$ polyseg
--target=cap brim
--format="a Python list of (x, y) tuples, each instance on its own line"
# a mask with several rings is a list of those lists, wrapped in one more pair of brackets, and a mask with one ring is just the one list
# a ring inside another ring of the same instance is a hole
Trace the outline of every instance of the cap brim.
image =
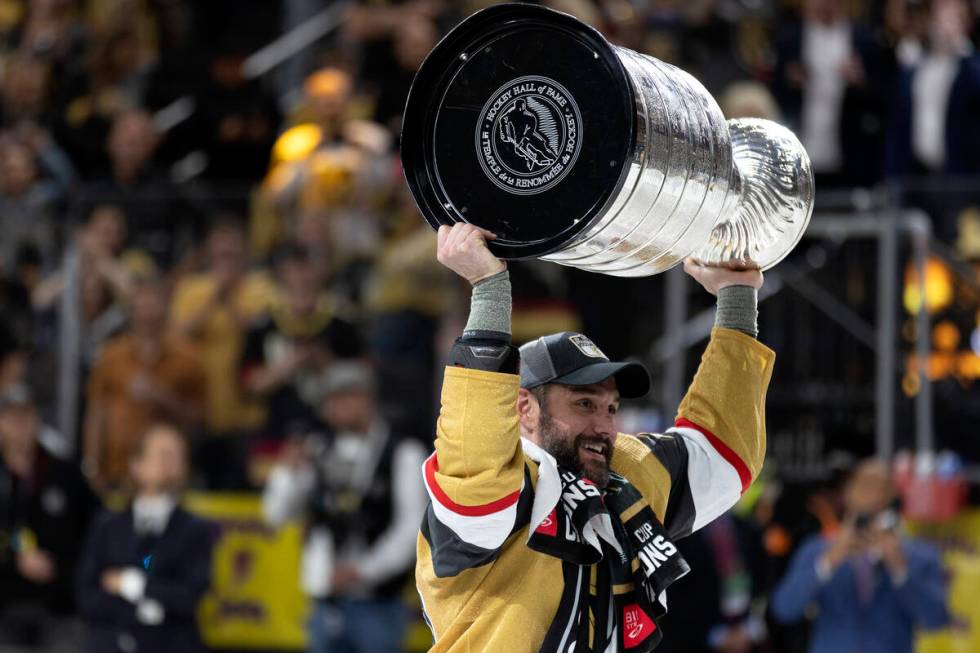
[(648, 393), (651, 384), (649, 375), (646, 369), (642, 364), (635, 362), (603, 362), (586, 366), (555, 379), (550, 382), (572, 385), (588, 385), (601, 382), (611, 377), (615, 377), (617, 388), (621, 397), (631, 399), (643, 397)]

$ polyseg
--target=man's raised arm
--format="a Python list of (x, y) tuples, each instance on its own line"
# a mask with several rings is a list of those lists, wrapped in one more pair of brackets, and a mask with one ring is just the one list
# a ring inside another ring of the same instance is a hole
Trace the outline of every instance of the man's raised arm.
[(645, 434), (617, 438), (612, 468), (628, 477), (641, 491), (674, 537), (682, 537), (704, 526), (734, 505), (761, 470), (765, 454), (765, 399), (775, 356), (772, 351), (757, 341), (757, 290), (762, 286), (762, 274), (757, 270), (739, 270), (699, 265), (690, 260), (685, 262), (685, 270), (718, 299), (715, 327), (694, 379), (679, 407), (675, 425), (663, 435)]
[(425, 462), (424, 473), (433, 515), (440, 524), (428, 527), (449, 527), (455, 538), (433, 538), (446, 546), (459, 547), (449, 541), (457, 538), (476, 550), (468, 551), (470, 555), (497, 549), (513, 530), (518, 502), (524, 482), (524, 465), (516, 407), (519, 385), (518, 369), (519, 353), (511, 344), (511, 291), (507, 267), (488, 250), (486, 240), (495, 236), (474, 226), (461, 223), (452, 227), (442, 226), (438, 233), (438, 261), (473, 284), (470, 316), (463, 336), (456, 341), (444, 378), (434, 454)]

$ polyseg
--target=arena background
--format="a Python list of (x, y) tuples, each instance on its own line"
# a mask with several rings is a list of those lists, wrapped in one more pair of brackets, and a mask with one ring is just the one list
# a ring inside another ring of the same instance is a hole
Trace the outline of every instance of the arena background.
[[(187, 507), (219, 524), (210, 588), (197, 611), (203, 638), (215, 650), (302, 650), (308, 605), (298, 584), (303, 524), (274, 529), (262, 521), (259, 493), (286, 440), (314, 427), (289, 409), (245, 396), (250, 361), (244, 355), (246, 327), (274, 308), (283, 280), (278, 264), (291, 248), (313, 254), (319, 289), (360, 338), (348, 357), (368, 359), (377, 374), (381, 409), (400, 434), (430, 447), (442, 359), (466, 318), (468, 290), (436, 264), (433, 232), (421, 220), (404, 184), (397, 153), (400, 115), (415, 69), (442, 33), (487, 2), (273, 0), (0, 0), (0, 395), (26, 386), (44, 419), (43, 447), (86, 472), (108, 506), (124, 505), (124, 482), (85, 460), (87, 419), (129, 391), (138, 372), (99, 363), (112, 339), (126, 330), (132, 290), (148, 279), (162, 279), (170, 296), (169, 326), (200, 309), (202, 286), (216, 272), (205, 243), (214, 223), (247, 236), (241, 323), (205, 341), (174, 340), (176, 348), (201, 364), (197, 405), (184, 416), (195, 454)], [(980, 513), (975, 511), (980, 470), (980, 69), (955, 83), (946, 102), (960, 106), (959, 118), (930, 133), (945, 144), (937, 156), (910, 123), (909, 74), (928, 52), (930, 3), (962, 12), (965, 37), (978, 45), (980, 3), (955, 0), (806, 0), (810, 11), (842, 11), (860, 42), (833, 82), (809, 77), (800, 51), (801, 3), (788, 0), (552, 0), (543, 2), (597, 25), (612, 41), (681, 66), (703, 82), (729, 116), (760, 116), (784, 122), (804, 138), (836, 140), (817, 168), (817, 204), (809, 231), (792, 255), (767, 274), (760, 307), (760, 337), (778, 356), (768, 400), (769, 451), (764, 476), (737, 508), (761, 553), (751, 592), (759, 614), (801, 536), (827, 526), (814, 506), (858, 459), (877, 454), (894, 462), (910, 528), (943, 547), (950, 572), (955, 627), (921, 641), (921, 651), (980, 651)], [(713, 304), (678, 270), (645, 279), (622, 280), (529, 260), (512, 264), (515, 340), (563, 329), (586, 331), (612, 357), (646, 361), (655, 381), (651, 395), (624, 410), (621, 431), (656, 430), (669, 424), (712, 326)], [(150, 417), (137, 411), (108, 426), (124, 454)], [(769, 651), (804, 651), (805, 633), (771, 623)], [(818, 125), (804, 125), (804, 96), (832, 116)], [(405, 650), (426, 650), (429, 633), (417, 618)], [(9, 523), (0, 520), (0, 565), (11, 565)], [(404, 601), (419, 611), (410, 583)], [(0, 588), (0, 612), (10, 607)]]

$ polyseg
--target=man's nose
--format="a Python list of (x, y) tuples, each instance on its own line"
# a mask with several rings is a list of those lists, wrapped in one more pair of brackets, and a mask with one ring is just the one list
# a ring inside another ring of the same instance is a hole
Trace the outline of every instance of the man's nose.
[(593, 423), (593, 430), (595, 434), (609, 440), (611, 444), (617, 432), (615, 416), (611, 414), (604, 414), (596, 417)]

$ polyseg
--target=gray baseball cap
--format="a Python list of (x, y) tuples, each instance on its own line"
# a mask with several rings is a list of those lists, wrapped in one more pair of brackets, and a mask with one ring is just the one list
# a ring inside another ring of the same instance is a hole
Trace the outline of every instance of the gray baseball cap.
[(587, 385), (600, 382), (614, 376), (620, 395), (624, 398), (638, 398), (646, 395), (650, 387), (650, 377), (645, 367), (637, 362), (612, 362), (587, 336), (572, 332), (562, 332), (541, 337), (520, 347), (521, 364), (520, 373), (522, 387), (528, 389), (549, 383), (560, 383), (570, 385)]

